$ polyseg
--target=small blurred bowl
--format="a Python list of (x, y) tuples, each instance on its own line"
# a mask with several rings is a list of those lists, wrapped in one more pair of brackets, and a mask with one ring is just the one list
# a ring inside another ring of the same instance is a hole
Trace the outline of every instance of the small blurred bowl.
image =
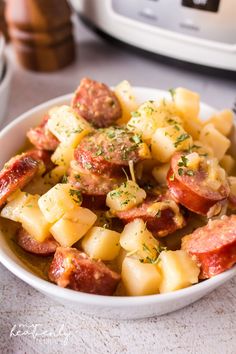
[[(10, 89), (12, 76), (12, 68), (10, 63), (6, 56), (4, 56), (2, 61), (0, 56), (0, 73), (2, 78), (0, 82), (0, 108), (1, 106), (0, 113), (0, 126), (6, 115), (7, 110), (8, 106)], [(2, 75), (1, 72), (1, 64), (2, 66)], [(1, 42), (0, 45), (1, 47)]]

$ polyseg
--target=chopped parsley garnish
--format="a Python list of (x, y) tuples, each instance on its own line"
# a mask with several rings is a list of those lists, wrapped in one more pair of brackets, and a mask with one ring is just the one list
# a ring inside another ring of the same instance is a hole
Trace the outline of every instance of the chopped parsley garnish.
[(183, 168), (180, 168), (178, 169), (178, 173), (181, 177), (184, 173), (184, 169)]
[(84, 167), (87, 169), (92, 169), (93, 165), (92, 167), (91, 163), (86, 162), (85, 164), (84, 162)]
[(132, 112), (131, 111), (131, 116), (134, 117), (140, 117), (141, 116), (140, 112), (136, 111)]
[(173, 101), (174, 99), (174, 97), (176, 93), (176, 90), (172, 88), (168, 90), (170, 92), (172, 99)]
[(103, 154), (103, 149), (100, 147), (99, 147), (96, 152), (95, 155), (95, 156), (99, 156)]
[(184, 167), (182, 166), (187, 167), (188, 160), (185, 156), (181, 156), (181, 161), (178, 162), (178, 166), (180, 167)]
[(174, 144), (175, 147), (178, 147), (179, 144), (184, 141), (190, 137), (189, 134), (185, 133), (184, 133), (180, 135), (177, 139)]
[(186, 173), (186, 175), (190, 176), (194, 176), (195, 172), (192, 170), (188, 170), (184, 173)]
[(201, 146), (194, 144), (192, 145), (192, 149), (197, 149), (201, 148)]
[(190, 176), (194, 176), (195, 172), (192, 170), (184, 170), (183, 168), (179, 168), (178, 170), (178, 174), (181, 176), (185, 175)]
[[(140, 259), (141, 264), (142, 263), (146, 263), (157, 264), (160, 260), (159, 256), (162, 251), (166, 251), (167, 249), (168, 248), (159, 245), (158, 247), (154, 248), (154, 251), (156, 251), (156, 255), (155, 256), (148, 256), (144, 259)], [(152, 255), (152, 253), (148, 246), (145, 244), (143, 244), (143, 250), (148, 252)]]
[(78, 190), (70, 189), (69, 192), (70, 196), (75, 197), (77, 198), (73, 198), (74, 201), (79, 204), (82, 202), (82, 195), (80, 191)]
[(68, 179), (66, 175), (63, 175), (61, 181), (61, 183), (67, 183), (68, 181)]
[(174, 172), (169, 178), (170, 181), (174, 181), (175, 177)]
[(176, 123), (174, 126), (174, 130), (175, 128), (178, 132), (180, 129), (180, 128)]
[(113, 139), (115, 136), (116, 135), (114, 131), (109, 131), (107, 134), (107, 136), (111, 139)]
[(158, 211), (155, 216), (158, 218), (162, 217), (161, 216), (161, 210), (158, 210)]
[(131, 140), (137, 144), (141, 143), (142, 139), (141, 141), (141, 136), (139, 135), (135, 135), (131, 137)]

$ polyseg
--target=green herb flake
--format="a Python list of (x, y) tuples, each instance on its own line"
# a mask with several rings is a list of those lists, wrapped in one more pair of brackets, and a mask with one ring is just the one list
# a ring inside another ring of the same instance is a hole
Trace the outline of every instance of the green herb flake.
[(188, 160), (185, 156), (181, 156), (181, 161), (178, 162), (178, 166), (180, 167), (184, 167), (182, 166), (187, 167), (188, 161)]
[(176, 124), (175, 123), (174, 128), (175, 130), (180, 131), (180, 127)]
[(174, 145), (177, 149), (178, 145), (190, 137), (189, 134), (185, 133), (184, 133), (180, 135), (175, 142)]
[(61, 184), (62, 183), (64, 184), (68, 182), (68, 179), (66, 175), (63, 175), (61, 180)]
[(96, 152), (95, 155), (95, 156), (99, 156), (103, 154), (103, 149), (100, 147), (99, 147)]
[(190, 176), (194, 176), (195, 172), (192, 170), (188, 170), (184, 173), (186, 173), (186, 175)]
[(176, 90), (172, 88), (168, 90), (170, 92), (172, 99), (173, 101), (176, 93)]
[(143, 244), (143, 250), (146, 251), (150, 252), (150, 250), (148, 246), (144, 243)]
[(85, 165), (84, 166), (85, 168), (90, 170), (90, 168), (91, 170), (93, 166), (89, 163), (87, 162), (83, 164)]
[(141, 143), (141, 139), (140, 135), (133, 135), (135, 136), (131, 136), (133, 137), (131, 138), (133, 142), (135, 142), (137, 144)]
[(78, 190), (70, 189), (69, 192), (70, 196), (75, 197), (77, 197), (72, 199), (76, 202), (76, 203), (81, 204), (82, 200), (82, 195), (80, 191)]
[(134, 117), (140, 117), (141, 116), (140, 112), (136, 111), (132, 112), (131, 111), (131, 116)]
[(178, 173), (181, 177), (184, 173), (184, 172), (183, 168), (180, 168), (178, 169)]

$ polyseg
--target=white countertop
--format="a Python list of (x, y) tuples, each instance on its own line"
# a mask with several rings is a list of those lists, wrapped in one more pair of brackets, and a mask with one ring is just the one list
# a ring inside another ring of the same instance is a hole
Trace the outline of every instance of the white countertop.
[[(168, 315), (135, 321), (116, 321), (100, 319), (75, 312), (58, 304), (47, 298), (17, 278), (0, 265), (0, 353), (4, 354), (63, 353), (87, 353), (92, 354), (99, 353), (136, 353), (213, 354), (231, 354), (236, 353), (236, 277), (196, 303), (184, 309)], [(236, 97), (236, 82), (196, 73), (159, 63), (153, 59), (130, 52), (125, 48), (116, 47), (109, 43), (105, 42), (80, 25), (77, 30), (78, 42), (78, 57), (76, 63), (61, 71), (51, 74), (38, 74), (25, 71), (15, 64), (8, 115), (5, 120), (5, 124), (30, 108), (48, 99), (73, 91), (83, 76), (87, 76), (104, 82), (110, 85), (114, 85), (123, 79), (128, 79), (133, 85), (154, 87), (164, 89), (180, 86), (188, 87), (202, 93), (202, 100), (220, 109), (231, 107)], [(39, 335), (17, 335), (17, 330), (24, 329)], [(14, 57), (10, 49), (10, 55), (14, 62)]]

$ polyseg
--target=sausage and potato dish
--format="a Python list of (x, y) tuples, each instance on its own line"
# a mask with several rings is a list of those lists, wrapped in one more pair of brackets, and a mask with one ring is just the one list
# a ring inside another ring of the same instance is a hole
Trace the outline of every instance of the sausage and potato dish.
[(199, 94), (183, 88), (170, 89), (169, 97), (137, 103), (131, 85), (125, 80), (112, 90), (107, 85), (84, 77), (74, 93), (71, 104), (53, 107), (42, 117), (40, 124), (27, 132), (27, 141), (21, 152), (5, 163), (0, 173), (0, 223), (8, 223), (14, 227), (13, 239), (16, 253), (30, 264), (36, 264), (43, 277), (59, 286), (91, 294), (137, 296), (170, 292), (187, 287), (214, 276), (232, 267), (236, 262), (236, 167), (230, 138), (233, 128), (233, 114), (229, 109), (218, 112), (203, 121), (199, 117), (200, 103)]

